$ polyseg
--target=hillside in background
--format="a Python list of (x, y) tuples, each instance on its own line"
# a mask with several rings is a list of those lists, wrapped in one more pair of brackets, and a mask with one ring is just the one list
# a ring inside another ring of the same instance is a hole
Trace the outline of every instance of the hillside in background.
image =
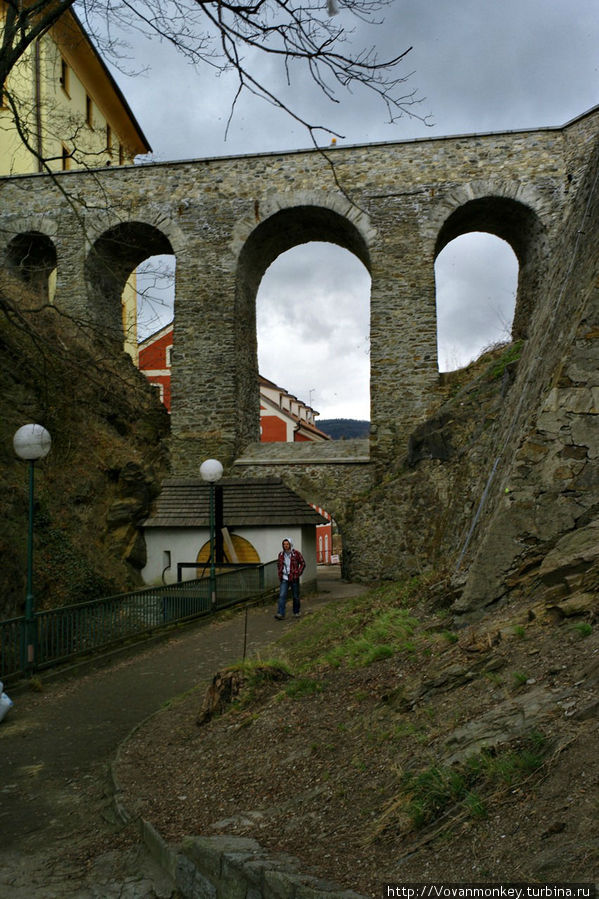
[(328, 419), (317, 421), (317, 425), (322, 431), (330, 436), (333, 440), (368, 437), (370, 429), (370, 422), (365, 420), (347, 419)]

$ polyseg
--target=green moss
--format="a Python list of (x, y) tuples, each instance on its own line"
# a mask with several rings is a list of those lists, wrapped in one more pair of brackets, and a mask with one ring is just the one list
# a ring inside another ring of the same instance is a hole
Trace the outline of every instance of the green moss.
[(497, 380), (503, 377), (506, 368), (519, 360), (524, 343), (521, 339), (510, 345), (502, 355), (487, 369), (487, 378), (490, 380)]

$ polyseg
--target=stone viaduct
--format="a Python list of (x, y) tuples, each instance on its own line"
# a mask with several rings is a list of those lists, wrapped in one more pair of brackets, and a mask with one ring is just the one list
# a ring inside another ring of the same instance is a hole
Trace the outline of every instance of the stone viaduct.
[[(599, 122), (597, 107), (562, 127), (331, 148), (322, 153), (315, 150), (195, 160), (110, 169), (0, 179), (0, 258), (5, 269), (43, 289), (50, 271), (56, 268), (56, 306), (91, 321), (120, 348), (122, 287), (132, 270), (148, 256), (169, 252), (177, 257), (173, 364), (172, 473), (181, 476), (196, 474), (201, 460), (215, 454), (236, 474), (282, 474), (306, 495), (334, 511), (347, 495), (367, 487), (405, 447), (409, 434), (438, 404), (434, 259), (447, 243), (463, 233), (484, 230), (508, 241), (520, 262), (514, 337), (526, 336), (553, 246), (588, 163)], [(278, 255), (298, 244), (314, 240), (332, 242), (353, 252), (370, 271), (371, 406), (372, 424), (370, 441), (311, 446), (260, 445), (255, 300), (262, 275)]]

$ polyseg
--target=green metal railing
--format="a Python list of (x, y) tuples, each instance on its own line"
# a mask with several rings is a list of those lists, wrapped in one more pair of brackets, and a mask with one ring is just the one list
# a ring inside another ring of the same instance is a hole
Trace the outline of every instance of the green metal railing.
[[(271, 591), (278, 585), (277, 564), (275, 560), (265, 565), (242, 567), (216, 575), (216, 606), (212, 608), (209, 577), (166, 586), (145, 588), (131, 593), (93, 600), (75, 605), (35, 613), (35, 669), (48, 668), (75, 656), (108, 648), (133, 638), (152, 633), (175, 623), (200, 617)], [(0, 621), (0, 679), (24, 673), (31, 668), (26, 659), (27, 638), (25, 617)]]

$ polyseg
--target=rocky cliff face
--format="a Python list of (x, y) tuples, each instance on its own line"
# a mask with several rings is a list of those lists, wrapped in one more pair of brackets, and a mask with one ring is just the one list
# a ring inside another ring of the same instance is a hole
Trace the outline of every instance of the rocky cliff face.
[[(598, 155), (595, 151), (570, 217), (564, 224), (544, 280), (539, 284), (527, 338), (477, 373), (476, 368), (449, 378), (446, 388), (451, 391), (452, 379), (457, 392), (440, 403), (426, 422), (411, 435), (407, 456), (397, 460), (371, 495), (355, 507), (343, 525), (349, 536), (348, 545), (362, 545), (346, 561), (349, 574), (360, 577), (396, 578), (400, 573), (442, 568), (452, 584), (456, 617), (474, 619), (482, 616), (486, 608), (514, 593), (552, 586), (556, 600), (577, 602), (597, 585), (597, 558), (593, 545), (599, 514), (599, 261), (596, 250), (599, 227)], [(458, 387), (461, 378), (472, 379)]]
[[(448, 575), (457, 568), (457, 562), (467, 542), (470, 528), (478, 506), (481, 473), (488, 470), (501, 433), (499, 423), (515, 380), (522, 342), (492, 349), (467, 369), (444, 376), (441, 391), (445, 398), (431, 417), (413, 432), (408, 442), (407, 452), (390, 467), (381, 481), (367, 497), (356, 503), (341, 523), (344, 539), (345, 563), (352, 577), (367, 581), (371, 579), (395, 579), (408, 573), (414, 575), (436, 568)], [(360, 550), (347, 553), (347, 546), (360, 546)]]
[(47, 458), (35, 466), (35, 498), (34, 592), (37, 609), (55, 607), (141, 586), (140, 572), (146, 552), (137, 526), (144, 517), (167, 469), (168, 418), (145, 380), (125, 354), (109, 363), (99, 344), (84, 336), (73, 324), (51, 309), (30, 314), (23, 307), (17, 320), (9, 314), (0, 314), (0, 364), (4, 388), (0, 400), (0, 501), (3, 513), (0, 523), (0, 618), (22, 615), (25, 594), (28, 484), (26, 465), (13, 454), (12, 436), (20, 425), (34, 421), (46, 426), (52, 437), (52, 449)]

